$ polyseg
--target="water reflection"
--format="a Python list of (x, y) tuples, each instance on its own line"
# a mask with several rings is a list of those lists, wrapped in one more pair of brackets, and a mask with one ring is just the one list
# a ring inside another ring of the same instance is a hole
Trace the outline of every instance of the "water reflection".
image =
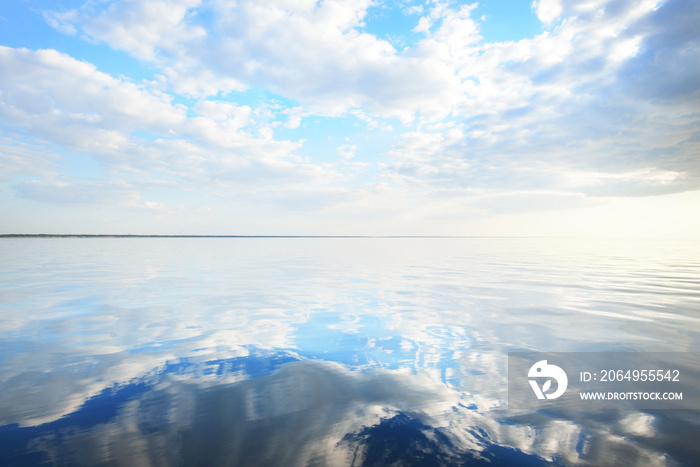
[(700, 419), (696, 412), (616, 410), (599, 413), (533, 412), (507, 411), (507, 352), (514, 350), (553, 351), (626, 350), (699, 351), (700, 258), (696, 245), (579, 243), (514, 239), (218, 239), (214, 241), (162, 239), (25, 239), (0, 242), (0, 390), (0, 459), (3, 465), (32, 465), (43, 459), (55, 464), (201, 465), (514, 465), (642, 465), (693, 464), (700, 454), (693, 440), (700, 431)]
[[(272, 354), (251, 349), (250, 356), (198, 364), (187, 360), (166, 365), (161, 372), (103, 392), (67, 416), (50, 423), (20, 429), (2, 428), (2, 449), (10, 465), (32, 464), (42, 460), (63, 465), (406, 465), (541, 465), (552, 464), (625, 465), (666, 465), (667, 451), (692, 452), (693, 440), (686, 437), (677, 424), (661, 414), (626, 413), (580, 414), (575, 423), (551, 414), (526, 414), (516, 417), (463, 405), (463, 395), (431, 375), (394, 370), (349, 371), (345, 366), (331, 362), (303, 360), (282, 353)], [(208, 385), (192, 375), (213, 374), (245, 379), (225, 385), (214, 379)], [(682, 428), (698, 430), (694, 422), (686, 421)]]

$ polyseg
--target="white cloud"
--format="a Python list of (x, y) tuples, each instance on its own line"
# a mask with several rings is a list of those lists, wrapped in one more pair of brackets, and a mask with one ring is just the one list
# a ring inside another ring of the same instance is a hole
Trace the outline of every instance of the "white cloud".
[[(124, 79), (117, 79), (99, 71), (93, 66), (52, 50), (33, 51), (0, 47), (0, 85), (3, 91), (0, 97), (0, 121), (29, 132), (38, 139), (41, 149), (31, 167), (48, 166), (40, 161), (54, 158), (48, 148), (53, 144), (88, 155), (123, 177), (138, 175), (177, 180), (192, 187), (214, 180), (235, 180), (249, 184), (265, 180), (284, 182), (320, 180), (333, 176), (331, 172), (309, 162), (289, 157), (302, 143), (275, 140), (265, 113), (257, 113), (248, 106), (217, 100), (202, 100), (193, 105), (190, 117), (185, 107), (171, 104), (171, 96)], [(107, 191), (111, 200), (117, 192), (108, 189), (113, 183), (85, 184), (64, 179), (56, 182), (33, 181), (18, 185), (18, 193), (25, 198), (70, 203), (107, 201)], [(15, 173), (20, 173), (30, 160), (19, 161), (8, 144), (2, 158)], [(148, 202), (139, 206), (164, 210), (163, 206)], [(35, 170), (33, 175), (42, 177), (42, 172)], [(128, 199), (133, 195), (121, 193)]]
[[(172, 13), (159, 18), (157, 10), (164, 3), (139, 0), (121, 0), (112, 3), (104, 14), (85, 7), (59, 16), (89, 36), (159, 65), (175, 91), (200, 96), (212, 95), (253, 85), (267, 87), (273, 91), (302, 102), (314, 111), (336, 116), (354, 107), (363, 107), (380, 116), (401, 116), (408, 121), (416, 111), (433, 115), (449, 113), (451, 99), (458, 90), (458, 83), (449, 67), (429, 56), (401, 55), (387, 42), (358, 30), (371, 2), (367, 0), (311, 2), (267, 2), (263, 4), (249, 0), (236, 2), (212, 1), (197, 8), (198, 2), (178, 2)], [(149, 13), (141, 15), (135, 13), (147, 9)]]
[[(149, 177), (212, 196), (241, 200), (244, 193), (263, 202), (297, 210), (305, 201), (327, 212), (353, 213), (371, 202), (385, 215), (413, 210), (427, 216), (428, 206), (448, 218), (464, 207), (470, 213), (510, 211), (514, 193), (545, 208), (570, 202), (577, 207), (583, 198), (656, 195), (694, 189), (700, 178), (698, 116), (700, 66), (695, 58), (700, 49), (695, 27), (700, 7), (688, 0), (631, 2), (534, 2), (533, 8), (547, 26), (542, 34), (517, 41), (486, 43), (479, 33), (480, 21), (472, 18), (475, 6), (438, 1), (422, 5), (421, 18), (410, 16), (416, 29), (410, 46), (399, 51), (384, 39), (367, 32), (365, 21), (374, 5), (368, 0), (314, 2), (178, 1), (167, 12), (162, 1), (119, 0), (95, 3), (45, 16), (54, 27), (100, 41), (149, 63), (161, 81), (136, 83), (99, 72), (94, 66), (58, 52), (0, 48), (1, 121), (30, 134), (42, 151), (52, 144), (91, 156), (113, 175), (124, 176), (141, 190), (136, 177)], [(304, 149), (314, 125), (313, 115), (357, 118), (367, 123), (367, 129), (395, 129), (394, 146), (377, 144), (367, 132), (363, 143), (354, 134), (345, 147), (335, 145), (336, 153), (347, 160), (328, 164), (314, 163)], [(339, 196), (329, 195), (324, 203), (315, 203), (294, 185), (319, 193), (340, 182)], [(254, 87), (238, 104), (226, 92)], [(46, 162), (42, 182), (55, 183), (56, 171)], [(168, 92), (185, 92), (188, 105), (174, 104)], [(14, 156), (4, 158), (14, 175), (24, 170)], [(377, 145), (376, 161), (366, 161), (367, 148)], [(361, 146), (363, 162), (348, 162)], [(299, 135), (297, 140), (281, 140), (279, 135)], [(40, 155), (29, 166), (42, 166)], [(284, 202), (284, 192), (296, 201)], [(552, 193), (551, 204), (541, 198)], [(384, 202), (373, 192), (386, 194)]]
[[(472, 187), (499, 190), (543, 188), (593, 196), (640, 196), (692, 190), (700, 181), (700, 162), (692, 156), (700, 150), (697, 134), (698, 115), (690, 109), (700, 97), (697, 82), (691, 86), (689, 76), (700, 77), (700, 70), (688, 56), (689, 50), (700, 50), (700, 44), (690, 33), (692, 21), (683, 19), (681, 6), (646, 2), (605, 9), (603, 5), (579, 13), (579, 17), (564, 17), (557, 27), (534, 38), (513, 42), (465, 46), (461, 55), (447, 54), (464, 77), (463, 93), (453, 113), (465, 119), (455, 126), (426, 125), (434, 131), (407, 132), (388, 154), (391, 161), (385, 168), (384, 176), (412, 184), (421, 183), (438, 187)], [(641, 92), (656, 92), (656, 100), (640, 99)], [(437, 50), (441, 44), (433, 31), (430, 46)], [(554, 9), (558, 15), (572, 11), (573, 5)], [(688, 100), (666, 100), (680, 91)], [(676, 30), (669, 24), (677, 16), (678, 25)], [(599, 173), (595, 178), (586, 178), (583, 173)], [(663, 63), (654, 57), (673, 57)], [(445, 7), (440, 5), (440, 15), (447, 15)]]
[(47, 179), (52, 179), (58, 176), (59, 172), (59, 156), (51, 152), (41, 145), (34, 144), (26, 142), (6, 136), (0, 134), (0, 182), (10, 181), (16, 176), (38, 176)]
[(357, 145), (342, 145), (337, 148), (337, 152), (343, 159), (348, 160), (349, 160), (355, 157), (357, 149)]
[(159, 51), (173, 51), (182, 42), (206, 35), (205, 29), (187, 23), (191, 9), (200, 5), (202, 0), (153, 0), (146, 2), (138, 0), (122, 0), (115, 2), (111, 2), (105, 9), (103, 4), (88, 2), (78, 9), (59, 12), (46, 12), (45, 16), (49, 24), (62, 31), (75, 34), (76, 28), (74, 23), (90, 18), (81, 25), (85, 34), (104, 41), (114, 48), (124, 50), (143, 60), (159, 60)]
[(531, 6), (535, 10), (538, 17), (545, 25), (549, 25), (557, 19), (561, 14), (563, 9), (559, 0), (535, 0)]
[(164, 203), (144, 200), (136, 186), (126, 183), (105, 181), (93, 182), (74, 182), (70, 183), (59, 181), (48, 182), (34, 180), (21, 183), (13, 187), (18, 197), (28, 200), (51, 204), (88, 206), (93, 205), (110, 205), (132, 210), (142, 210), (157, 213), (169, 213), (170, 210)]
[(250, 121), (251, 109), (247, 106), (239, 106), (233, 103), (224, 101), (215, 101), (207, 100), (205, 101), (199, 101), (194, 107), (194, 111), (201, 115), (209, 118), (215, 121), (227, 121), (233, 124), (234, 129), (238, 129), (247, 126)]
[(14, 49), (0, 46), (0, 84), (4, 92), (0, 96), (0, 121), (31, 131), (37, 136), (69, 147), (85, 149), (95, 146), (103, 145), (110, 147), (121, 144), (132, 130), (138, 129), (142, 131), (166, 134), (185, 120), (185, 110), (170, 103), (170, 96), (146, 89), (125, 79), (117, 79), (99, 71), (91, 64), (77, 60), (54, 50), (40, 50)]
[(465, 156), (465, 151), (462, 131), (455, 129), (444, 133), (434, 133), (412, 132), (403, 134), (401, 140), (388, 154), (393, 162), (387, 169), (387, 174), (392, 178), (407, 179), (411, 184), (426, 182), (442, 183), (447, 179), (457, 179), (465, 177), (470, 170), (471, 165)]

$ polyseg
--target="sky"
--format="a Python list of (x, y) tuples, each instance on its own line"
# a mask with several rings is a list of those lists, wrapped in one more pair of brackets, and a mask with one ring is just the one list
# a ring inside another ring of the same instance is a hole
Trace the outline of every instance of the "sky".
[(0, 233), (189, 234), (246, 235), (452, 235), (700, 238), (700, 3), (695, 0), (492, 0), (475, 3), (450, 0), (18, 0), (0, 3)]

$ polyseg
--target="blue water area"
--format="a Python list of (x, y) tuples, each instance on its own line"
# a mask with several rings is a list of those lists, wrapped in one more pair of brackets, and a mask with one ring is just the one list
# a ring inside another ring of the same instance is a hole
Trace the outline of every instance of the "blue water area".
[[(137, 431), (140, 442), (169, 433), (168, 442), (159, 446), (154, 442), (147, 456), (158, 464), (169, 464), (176, 459), (186, 465), (200, 464), (253, 465), (297, 459), (294, 450), (301, 447), (290, 442), (277, 445), (280, 434), (287, 430), (309, 430), (309, 422), (320, 414), (340, 419), (348, 415), (348, 406), (388, 401), (391, 388), (382, 387), (381, 380), (387, 375), (375, 374), (367, 381), (344, 385), (356, 377), (318, 362), (303, 362), (289, 355), (279, 354), (269, 355), (253, 349), (250, 357), (205, 362), (202, 366), (190, 360), (167, 364), (158, 375), (105, 390), (88, 400), (77, 410), (55, 421), (29, 427), (11, 425), (0, 427), (0, 451), (3, 456), (3, 465), (25, 466), (43, 464), (95, 464), (103, 462), (131, 463), (132, 453), (114, 449), (106, 459), (88, 453), (102, 443), (107, 431), (114, 445), (127, 440)], [(493, 443), (487, 432), (477, 427), (466, 428), (483, 449), (476, 453), (464, 449), (439, 427), (427, 425), (415, 413), (393, 410), (385, 411), (376, 424), (345, 434), (336, 445), (345, 452), (352, 454), (351, 465), (494, 465), (515, 463), (528, 466), (551, 465), (538, 456)], [(174, 377), (195, 373), (212, 374), (219, 375), (243, 372), (250, 380), (245, 383), (219, 384), (206, 388), (185, 387), (175, 392), (162, 389), (162, 382)], [(302, 389), (306, 398), (318, 391), (317, 397), (302, 403), (302, 408), (291, 406), (298, 402), (294, 396), (273, 389), (280, 381), (285, 390)], [(196, 399), (194, 412), (182, 407), (182, 395), (191, 391)], [(306, 381), (299, 388), (285, 384), (288, 378), (294, 378), (299, 371)], [(327, 387), (303, 390), (309, 376)], [(182, 411), (189, 412), (190, 419), (173, 420), (171, 415)], [(264, 457), (268, 452), (281, 452), (280, 459)], [(173, 436), (172, 423), (185, 427)], [(284, 368), (291, 361), (304, 366)], [(310, 418), (289, 423), (288, 418)], [(129, 406), (138, 408), (127, 414)]]
[(0, 465), (436, 465), (696, 465), (699, 456), (700, 408), (662, 410), (624, 403), (593, 411), (553, 403), (525, 410), (509, 407), (508, 352), (664, 352), (664, 364), (682, 366), (684, 378), (700, 379), (700, 372), (681, 357), (700, 350), (700, 245), (694, 242), (626, 242), (559, 239), (203, 238), (0, 238)]

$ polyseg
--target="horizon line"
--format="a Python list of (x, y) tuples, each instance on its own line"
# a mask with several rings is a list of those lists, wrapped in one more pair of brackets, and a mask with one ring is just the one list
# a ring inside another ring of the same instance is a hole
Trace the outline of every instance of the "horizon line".
[(545, 236), (513, 235), (268, 235), (240, 235), (218, 234), (100, 234), (73, 234), (33, 233), (29, 234), (21, 233), (10, 233), (8, 234), (0, 234), (0, 238), (359, 238), (371, 239), (376, 238), (459, 238), (466, 239), (470, 238), (513, 239), (575, 239), (582, 240), (586, 239), (611, 240), (617, 239), (636, 240), (695, 240), (687, 237), (674, 238), (668, 237), (622, 237), (612, 236), (608, 237), (588, 236), (555, 235)]
[[(0, 238), (15, 238), (19, 237), (42, 238), (89, 237), (112, 238), (494, 238), (494, 236), (489, 236), (485, 235), (479, 236), (441, 235), (244, 235), (214, 234), (0, 234)], [(499, 236), (495, 238), (527, 238), (522, 236)]]

